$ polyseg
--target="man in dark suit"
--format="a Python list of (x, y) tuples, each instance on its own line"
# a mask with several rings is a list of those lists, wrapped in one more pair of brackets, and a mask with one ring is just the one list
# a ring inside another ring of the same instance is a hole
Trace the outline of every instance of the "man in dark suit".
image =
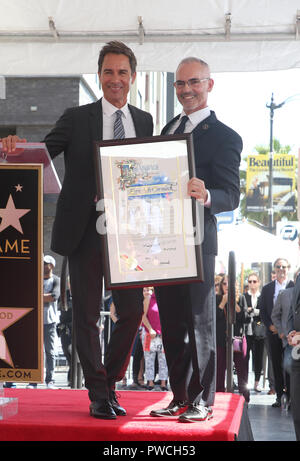
[(298, 275), (293, 293), (292, 301), (288, 319), (287, 331), (288, 335), (287, 337), (289, 345), (293, 347), (292, 352), (292, 358), (290, 378), (291, 396), (291, 402), (292, 414), (296, 437), (296, 441), (300, 441), (300, 395), (299, 391), (300, 385), (300, 344), (300, 275)]
[(239, 185), (239, 170), (242, 141), (239, 135), (217, 119), (215, 113), (207, 107), (208, 94), (213, 88), (214, 83), (210, 75), (209, 65), (196, 58), (187, 58), (180, 63), (177, 69), (175, 86), (178, 100), (183, 106), (183, 113), (174, 119), (163, 129), (162, 134), (170, 134), (181, 132), (192, 132), (193, 136), (196, 171), (196, 177), (191, 179), (188, 184), (188, 194), (204, 203), (204, 239), (202, 245), (204, 273), (204, 282), (199, 282), (180, 285), (159, 287), (156, 291), (162, 328), (162, 334), (169, 372), (171, 388), (173, 392), (173, 399), (167, 408), (151, 411), (151, 416), (179, 416), (179, 421), (185, 422), (202, 421), (211, 418), (215, 394), (215, 374), (216, 360), (215, 337), (215, 289), (214, 285), (215, 257), (217, 253), (217, 231), (215, 214), (234, 209), (238, 206), (240, 194)]
[(290, 266), (288, 261), (283, 258), (278, 258), (274, 264), (274, 268), (276, 276), (275, 280), (263, 286), (261, 294), (258, 303), (261, 319), (265, 326), (267, 333), (267, 337), (274, 374), (276, 397), (276, 401), (271, 405), (274, 407), (281, 407), (281, 400), (284, 390), (285, 382), (283, 370), (283, 348), (281, 339), (278, 335), (278, 331), (274, 325), (271, 316), (275, 302), (280, 291), (294, 286), (293, 281), (288, 281), (288, 271)]
[[(66, 110), (50, 133), (44, 138), (52, 159), (64, 151), (65, 167), (65, 176), (58, 202), (52, 237), (52, 250), (61, 255), (68, 256), (73, 302), (73, 312), (76, 331), (77, 348), (91, 402), (90, 414), (95, 417), (107, 419), (115, 419), (117, 415), (125, 415), (126, 411), (119, 405), (114, 391), (115, 383), (124, 376), (130, 357), (131, 350), (143, 313), (143, 296), (142, 289), (113, 290), (113, 300), (117, 309), (119, 318), (115, 326), (105, 356), (105, 363), (101, 363), (101, 353), (98, 326), (102, 294), (103, 262), (99, 235), (96, 231), (97, 214), (95, 204), (96, 189), (93, 157), (94, 141), (119, 137), (131, 137), (151, 136), (153, 131), (153, 123), (151, 115), (127, 103), (127, 96), (136, 76), (136, 59), (131, 49), (120, 42), (109, 42), (100, 52), (98, 63), (98, 73), (104, 96), (98, 102)], [(3, 140), (7, 150), (12, 150), (16, 142), (21, 141), (16, 137), (9, 137)]]

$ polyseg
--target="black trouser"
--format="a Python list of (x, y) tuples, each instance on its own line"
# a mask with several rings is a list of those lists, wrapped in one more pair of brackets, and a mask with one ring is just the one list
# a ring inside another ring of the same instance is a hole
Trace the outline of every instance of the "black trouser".
[(140, 336), (140, 332), (138, 332), (138, 333), (135, 340), (135, 348), (133, 356), (133, 362), (132, 366), (133, 380), (137, 385), (138, 383), (138, 378), (141, 366), (141, 362), (144, 356), (144, 353)]
[(107, 398), (109, 390), (114, 388), (115, 382), (123, 378), (128, 365), (133, 344), (143, 313), (143, 296), (142, 289), (131, 289), (113, 290), (113, 300), (115, 304), (119, 319), (115, 324), (105, 356), (105, 364), (102, 363), (98, 323), (100, 316), (100, 311), (102, 296), (103, 262), (100, 243), (100, 237), (96, 230), (96, 222), (97, 216), (95, 212), (91, 218), (83, 238), (78, 248), (69, 258), (69, 268), (72, 294), (74, 323), (76, 331), (76, 345), (85, 378), (85, 385), (89, 391), (89, 397), (91, 401)]
[(297, 441), (300, 441), (300, 391), (299, 393), (300, 385), (300, 361), (293, 359), (291, 367), (290, 384), (291, 389), (290, 394), (291, 392), (291, 408)]
[(277, 396), (277, 400), (281, 399), (284, 389), (285, 379), (284, 381), (283, 362), (283, 350), (282, 341), (277, 334), (273, 334), (272, 332), (268, 332), (267, 335), (272, 363), (273, 371), (274, 373), (275, 389)]
[(199, 403), (201, 399), (206, 405), (213, 405), (215, 396), (216, 366), (216, 351), (215, 340), (216, 328), (215, 321), (216, 311), (215, 302), (214, 273), (215, 255), (204, 255), (204, 282), (193, 283), (180, 285), (159, 287), (155, 289), (159, 310), (164, 348), (166, 356), (171, 387), (175, 400), (187, 400), (191, 403)]
[(263, 366), (264, 341), (264, 339), (256, 339), (254, 335), (248, 335), (246, 336), (247, 342), (247, 370), (249, 370), (249, 362), (250, 352), (252, 349), (253, 365), (255, 377), (255, 381), (259, 381), (260, 379), (261, 374)]

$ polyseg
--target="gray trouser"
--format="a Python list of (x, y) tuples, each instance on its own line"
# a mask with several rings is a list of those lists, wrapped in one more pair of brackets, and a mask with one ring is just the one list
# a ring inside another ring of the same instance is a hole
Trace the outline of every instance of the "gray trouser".
[[(168, 380), (168, 371), (165, 354), (163, 348), (162, 339), (161, 335), (157, 335), (155, 338), (151, 339), (150, 347), (150, 351), (144, 351), (145, 365), (145, 379), (148, 381), (155, 379), (155, 359), (157, 353), (158, 361), (158, 374), (160, 380)], [(142, 339), (142, 343), (144, 344), (145, 331), (143, 328)]]
[(50, 381), (54, 381), (55, 358), (55, 347), (56, 327), (56, 323), (49, 324), (44, 324), (44, 340), (45, 360), (46, 374), (45, 381), (47, 385)]

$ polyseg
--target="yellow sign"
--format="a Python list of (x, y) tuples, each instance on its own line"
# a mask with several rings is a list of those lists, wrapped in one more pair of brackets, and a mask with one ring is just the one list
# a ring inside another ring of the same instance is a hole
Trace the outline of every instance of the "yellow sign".
[[(273, 172), (272, 191), (274, 212), (288, 211), (292, 212), (295, 211), (296, 168), (296, 161), (295, 156), (286, 154), (273, 154)], [(246, 193), (246, 203), (247, 211), (264, 211), (268, 208), (269, 185), (269, 154), (257, 154), (247, 156), (247, 170)]]

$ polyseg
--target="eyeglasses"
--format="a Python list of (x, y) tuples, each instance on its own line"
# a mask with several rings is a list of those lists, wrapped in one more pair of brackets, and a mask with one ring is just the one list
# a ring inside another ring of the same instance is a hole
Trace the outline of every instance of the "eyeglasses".
[(209, 76), (208, 78), (198, 79), (200, 78), (192, 78), (187, 81), (179, 80), (175, 81), (175, 83), (174, 84), (177, 89), (183, 89), (187, 83), (188, 87), (197, 87), (203, 82), (207, 80), (210, 80)]
[(253, 284), (257, 283), (257, 280), (248, 280), (248, 283), (255, 283)]
[(283, 270), (288, 268), (288, 266), (280, 265), (279, 265), (274, 266), (278, 269), (283, 269)]

